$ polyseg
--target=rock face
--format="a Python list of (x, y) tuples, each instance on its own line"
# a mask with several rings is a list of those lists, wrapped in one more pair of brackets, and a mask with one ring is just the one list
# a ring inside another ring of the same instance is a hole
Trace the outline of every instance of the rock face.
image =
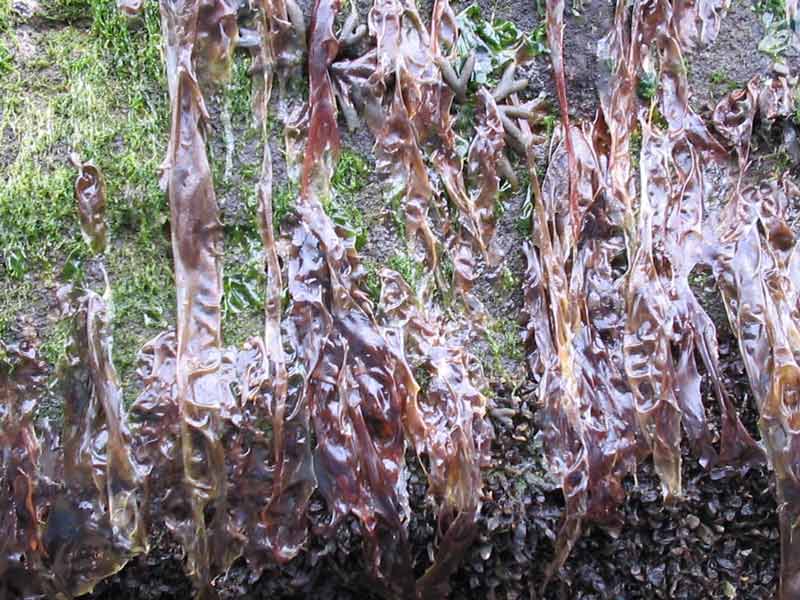
[[(169, 139), (161, 169), (166, 254), (172, 261), (174, 301), (139, 357), (139, 372), (119, 378), (114, 365), (114, 254), (128, 245), (112, 185), (96, 166), (109, 157), (76, 156), (74, 226), (83, 230), (87, 270), (58, 295), (70, 345), (58, 370), (40, 360), (41, 334), (29, 325), (12, 328), (0, 349), (0, 598), (90, 595), (97, 598), (523, 598), (794, 598), (798, 595), (796, 405), (800, 340), (800, 272), (795, 243), (798, 204), (796, 94), (794, 1), (783, 15), (722, 1), (621, 3), (505, 2), (452, 7), (448, 0), (335, 2), (162, 0), (160, 10)], [(0, 24), (3, 39), (16, 32), (11, 71), (43, 54), (54, 29), (114, 30), (122, 37), (154, 24), (147, 2), (120, 0), (126, 21), (109, 21), (109, 4), (93, 1), (80, 7), (14, 3)], [(248, 313), (242, 340), (223, 338), (232, 314)], [(43, 308), (31, 305), (16, 318), (23, 323), (44, 321)], [(255, 264), (253, 280), (242, 281), (239, 260)], [(39, 417), (52, 404), (61, 409), (54, 424)], [(2, 276), (14, 279), (11, 247)], [(225, 254), (228, 242), (246, 250), (235, 258)], [(138, 397), (127, 407), (125, 389)]]

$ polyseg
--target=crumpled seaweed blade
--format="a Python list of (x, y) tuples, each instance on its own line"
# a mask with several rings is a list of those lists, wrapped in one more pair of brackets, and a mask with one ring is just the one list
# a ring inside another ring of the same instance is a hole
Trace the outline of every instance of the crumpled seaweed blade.
[(760, 414), (759, 426), (776, 477), (781, 537), (781, 572), (779, 598), (788, 600), (800, 594), (800, 544), (795, 531), (800, 513), (800, 489), (797, 484), (798, 425), (798, 399), (800, 395), (800, 369), (797, 362), (797, 350), (800, 339), (800, 321), (797, 317), (798, 291), (796, 281), (796, 240), (785, 220), (788, 198), (800, 198), (800, 193), (790, 182), (770, 180), (757, 186), (734, 191), (724, 209), (719, 229), (720, 246), (715, 263), (715, 272), (731, 325), (738, 337), (741, 353)]
[(380, 274), (383, 282), (380, 306), (382, 319), (398, 354), (403, 355), (407, 364), (416, 372), (425, 372), (427, 381), (425, 389), (419, 391), (416, 401), (406, 405), (406, 426), (418, 454), (426, 456), (430, 467), (428, 471), (429, 492), (439, 505), (437, 518), (439, 537), (439, 547), (434, 562), (416, 584), (418, 598), (442, 598), (450, 592), (449, 579), (477, 533), (477, 521), (482, 495), (481, 467), (488, 465), (493, 431), (485, 413), (487, 401), (479, 389), (482, 379), (476, 360), (446, 333), (441, 319), (420, 306), (411, 288), (395, 271), (384, 269)]
[[(307, 537), (306, 507), (316, 484), (312, 461), (309, 413), (302, 383), (302, 364), (295, 353), (286, 355), (281, 327), (283, 284), (273, 225), (272, 192), (272, 162), (266, 126), (273, 81), (273, 70), (277, 65), (280, 78), (287, 77), (286, 64), (277, 64), (291, 38), (282, 35), (281, 11), (286, 11), (279, 3), (265, 2), (259, 22), (261, 37), (261, 53), (257, 58), (263, 69), (262, 87), (256, 95), (256, 112), (264, 128), (264, 152), (261, 176), (256, 190), (259, 201), (259, 225), (265, 253), (267, 275), (263, 356), (264, 364), (262, 387), (266, 394), (255, 401), (264, 403), (272, 422), (272, 447), (275, 469), (273, 486), (260, 518), (267, 545), (278, 560), (289, 560), (299, 552)], [(292, 347), (299, 348), (303, 342), (289, 333), (288, 339)], [(250, 543), (259, 544), (257, 532), (250, 532)]]
[(37, 570), (42, 568), (43, 552), (42, 531), (39, 516), (46, 501), (42, 494), (38, 461), (42, 450), (33, 425), (33, 417), (38, 395), (43, 392), (45, 373), (44, 364), (38, 359), (32, 343), (24, 342), (13, 346), (0, 345), (6, 357), (0, 363), (0, 491), (0, 592), (0, 596), (25, 598), (40, 597), (44, 592)]
[(44, 545), (53, 570), (55, 588), (71, 595), (79, 595), (91, 591), (96, 583), (121, 569), (131, 557), (148, 550), (141, 507), (143, 474), (131, 455), (130, 438), (122, 405), (122, 394), (111, 359), (108, 315), (109, 309), (105, 300), (94, 292), (86, 291), (78, 298), (73, 319), (74, 333), (67, 366), (61, 380), (64, 394), (64, 423), (62, 437), (64, 452), (63, 475), (64, 487), (53, 497), (43, 537)]
[(339, 142), (333, 92), (328, 69), (339, 47), (331, 29), (339, 4), (330, 0), (318, 0), (313, 12), (309, 58), (310, 92), (309, 137), (297, 210), (299, 221), (293, 229), (289, 268), (290, 314), (302, 346), (306, 370), (305, 393), (318, 442), (313, 457), (318, 486), (332, 513), (331, 526), (336, 526), (349, 512), (358, 517), (363, 527), (370, 571), (376, 583), (388, 596), (413, 597), (413, 582), (405, 522), (408, 512), (403, 472), (405, 447), (402, 418), (406, 395), (404, 384), (396, 375), (408, 371), (399, 369), (371, 314), (365, 294), (356, 286), (360, 269), (354, 249), (345, 246), (322, 207), (322, 201), (330, 191), (330, 180)]
[(222, 290), (220, 256), (222, 233), (202, 128), (206, 115), (203, 99), (195, 75), (193, 56), (198, 33), (199, 2), (192, 0), (162, 2), (161, 7), (166, 44), (167, 70), (172, 106), (171, 134), (164, 175), (170, 207), (172, 240), (177, 294), (176, 394), (180, 415), (181, 454), (184, 474), (183, 486), (189, 501), (189, 510), (173, 513), (168, 523), (187, 550), (187, 567), (202, 593), (212, 593), (211, 580), (224, 571), (241, 550), (241, 543), (231, 528), (226, 502), (226, 480), (225, 455), (222, 443), (223, 413), (231, 413), (234, 401), (229, 387), (222, 377), (221, 322), (220, 306)]
[(98, 168), (90, 162), (82, 162), (77, 155), (72, 155), (71, 160), (79, 172), (74, 185), (74, 192), (77, 204), (82, 233), (85, 241), (95, 253), (101, 253), (105, 251), (107, 243), (107, 227), (105, 219), (106, 197), (105, 184)]

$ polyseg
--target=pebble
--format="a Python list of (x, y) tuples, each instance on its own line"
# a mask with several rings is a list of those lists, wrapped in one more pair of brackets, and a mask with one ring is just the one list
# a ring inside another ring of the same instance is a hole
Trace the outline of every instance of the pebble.
[(778, 75), (789, 76), (790, 72), (788, 67), (785, 63), (776, 61), (772, 65), (772, 71)]

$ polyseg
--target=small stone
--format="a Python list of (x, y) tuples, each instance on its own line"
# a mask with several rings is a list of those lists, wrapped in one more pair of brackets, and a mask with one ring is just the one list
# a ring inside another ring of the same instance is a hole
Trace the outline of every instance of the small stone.
[(790, 73), (788, 66), (784, 63), (775, 61), (772, 65), (772, 70), (775, 74), (784, 76), (788, 76)]
[(700, 519), (695, 515), (690, 515), (686, 517), (686, 525), (692, 530), (696, 529), (700, 524)]
[(15, 0), (12, 4), (11, 9), (13, 13), (24, 19), (29, 19), (36, 14), (41, 13), (41, 8), (39, 4), (36, 0)]
[(664, 583), (665, 577), (665, 565), (661, 564), (649, 570), (647, 574), (647, 579), (650, 584), (659, 589)]
[(716, 560), (717, 564), (723, 569), (732, 572), (736, 570), (736, 565), (730, 560), (719, 556)]
[(722, 590), (724, 595), (728, 598), (732, 599), (736, 597), (736, 589), (729, 581), (724, 581), (722, 584)]
[(481, 558), (485, 561), (489, 559), (492, 553), (492, 545), (486, 544), (480, 547), (479, 551)]

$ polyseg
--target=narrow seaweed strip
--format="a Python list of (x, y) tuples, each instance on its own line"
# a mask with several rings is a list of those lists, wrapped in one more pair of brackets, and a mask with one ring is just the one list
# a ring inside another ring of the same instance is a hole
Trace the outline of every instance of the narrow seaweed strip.
[[(271, 496), (262, 516), (269, 545), (276, 559), (283, 561), (290, 559), (298, 553), (307, 536), (306, 507), (316, 484), (312, 463), (309, 416), (307, 403), (297, 385), (292, 387), (293, 404), (287, 404), (289, 392), (287, 357), (284, 349), (281, 328), (283, 284), (276, 246), (272, 201), (272, 162), (268, 133), (268, 114), (274, 75), (276, 71), (276, 57), (282, 54), (281, 22), (279, 18), (280, 6), (272, 0), (264, 0), (259, 22), (261, 41), (259, 62), (263, 75), (262, 88), (256, 95), (256, 114), (261, 123), (264, 152), (261, 175), (256, 190), (259, 201), (259, 225), (265, 252), (267, 278), (265, 310), (264, 345), (264, 380), (273, 428), (273, 446), (275, 470)], [(288, 77), (286, 66), (277, 69), (278, 77)]]
[(179, 0), (173, 3), (166, 0), (161, 3), (162, 25), (166, 42), (167, 76), (172, 107), (170, 141), (163, 174), (169, 200), (177, 298), (177, 328), (176, 379), (185, 492), (189, 500), (189, 511), (173, 513), (168, 521), (170, 528), (182, 542), (187, 552), (187, 568), (201, 596), (215, 597), (212, 581), (217, 574), (224, 572), (241, 551), (241, 543), (231, 530), (226, 502), (226, 468), (222, 438), (223, 411), (230, 413), (234, 402), (229, 386), (222, 380), (221, 317), (222, 275), (219, 261), (222, 231), (202, 129), (207, 116), (202, 94), (195, 75), (194, 50), (198, 34), (200, 3), (196, 0)]
[(563, 42), (564, 28), (563, 17), (565, 4), (564, 0), (547, 0), (546, 11), (547, 35), (560, 110), (561, 123), (565, 142), (569, 166), (569, 203), (572, 225), (572, 235), (575, 240), (579, 237), (581, 225), (581, 218), (579, 212), (576, 173), (577, 162), (575, 157), (570, 122), (563, 59)]

